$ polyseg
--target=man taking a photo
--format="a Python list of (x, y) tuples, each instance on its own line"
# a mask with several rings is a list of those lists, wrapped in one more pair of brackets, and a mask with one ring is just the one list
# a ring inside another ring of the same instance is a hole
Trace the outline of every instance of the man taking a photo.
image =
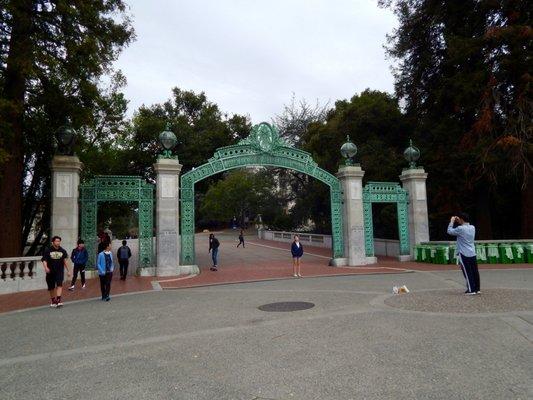
[(469, 216), (465, 213), (460, 213), (456, 216), (452, 216), (447, 229), (448, 234), (457, 237), (456, 253), (458, 262), (462, 269), (466, 282), (467, 289), (465, 293), (468, 295), (475, 295), (480, 293), (480, 280), (477, 262), (475, 245), (474, 241), (475, 237), (475, 227), (469, 223)]

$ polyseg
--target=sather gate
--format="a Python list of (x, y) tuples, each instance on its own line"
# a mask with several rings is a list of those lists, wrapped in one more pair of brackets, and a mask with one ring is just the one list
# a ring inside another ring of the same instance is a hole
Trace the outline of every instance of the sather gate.
[(185, 265), (195, 264), (195, 250), (194, 237), (195, 217), (194, 188), (196, 183), (210, 176), (226, 171), (238, 168), (252, 166), (265, 166), (278, 167), (295, 170), (313, 177), (329, 186), (330, 190), (331, 219), (332, 229), (332, 258), (342, 258), (344, 254), (342, 204), (342, 193), (339, 179), (325, 170), (321, 169), (308, 153), (290, 146), (280, 137), (276, 128), (264, 122), (253, 127), (250, 135), (235, 145), (219, 148), (208, 162), (184, 174), (181, 178), (181, 248), (180, 264)]

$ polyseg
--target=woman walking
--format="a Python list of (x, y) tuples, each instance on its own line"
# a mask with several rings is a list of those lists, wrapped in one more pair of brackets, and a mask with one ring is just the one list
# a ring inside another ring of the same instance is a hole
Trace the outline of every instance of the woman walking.
[(294, 235), (294, 240), (291, 246), (291, 251), (293, 259), (293, 276), (296, 277), (302, 277), (301, 272), (300, 259), (303, 255), (303, 247), (299, 241), (299, 237), (298, 235)]
[(110, 243), (106, 243), (104, 250), (98, 255), (97, 265), (100, 281), (101, 287), (102, 301), (110, 301), (110, 289), (114, 266)]

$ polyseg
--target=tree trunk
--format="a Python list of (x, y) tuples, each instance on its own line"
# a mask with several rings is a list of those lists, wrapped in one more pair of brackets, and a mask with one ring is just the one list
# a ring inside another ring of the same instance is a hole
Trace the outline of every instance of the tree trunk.
[(487, 186), (485, 182), (481, 182), (483, 183), (475, 189), (476, 207), (475, 213), (476, 219), (475, 218), (476, 230), (476, 239), (481, 240), (488, 240), (493, 239), (492, 222), (492, 218), (490, 208), (490, 194)]
[(23, 247), (22, 240), (22, 193), (23, 171), (23, 120), (26, 83), (32, 63), (32, 41), (31, 37), (32, 23), (32, 0), (12, 0), (10, 6), (12, 13), (12, 27), (7, 60), (3, 92), (5, 102), (0, 112), (0, 116), (4, 123), (2, 135), (9, 157), (0, 167), (0, 191), (2, 206), (0, 210), (0, 220), (2, 224), (0, 243), (0, 257), (21, 256)]
[(531, 177), (528, 178), (526, 186), (522, 189), (521, 194), (521, 237), (524, 239), (533, 239), (533, 184), (531, 181)]

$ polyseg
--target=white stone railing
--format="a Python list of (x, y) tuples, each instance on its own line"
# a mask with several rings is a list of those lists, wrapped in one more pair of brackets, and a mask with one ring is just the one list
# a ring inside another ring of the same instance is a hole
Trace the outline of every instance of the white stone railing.
[[(332, 235), (312, 234), (294, 232), (261, 230), (258, 231), (258, 238), (260, 239), (284, 242), (288, 243), (292, 242), (295, 234), (298, 234), (300, 242), (319, 247), (332, 248)], [(393, 240), (374, 238), (374, 251), (375, 255), (386, 256), (399, 256), (399, 240)]]
[(44, 272), (40, 264), (41, 256), (32, 256), (30, 257), (22, 257), (0, 258), (0, 294), (39, 289), (46, 288)]
[(312, 234), (304, 233), (292, 232), (278, 231), (262, 230), (258, 230), (258, 235), (259, 239), (269, 240), (290, 243), (292, 242), (295, 234), (299, 235), (299, 240), (304, 244), (308, 244), (312, 246), (321, 247), (332, 248), (331, 242), (332, 243), (331, 235)]

